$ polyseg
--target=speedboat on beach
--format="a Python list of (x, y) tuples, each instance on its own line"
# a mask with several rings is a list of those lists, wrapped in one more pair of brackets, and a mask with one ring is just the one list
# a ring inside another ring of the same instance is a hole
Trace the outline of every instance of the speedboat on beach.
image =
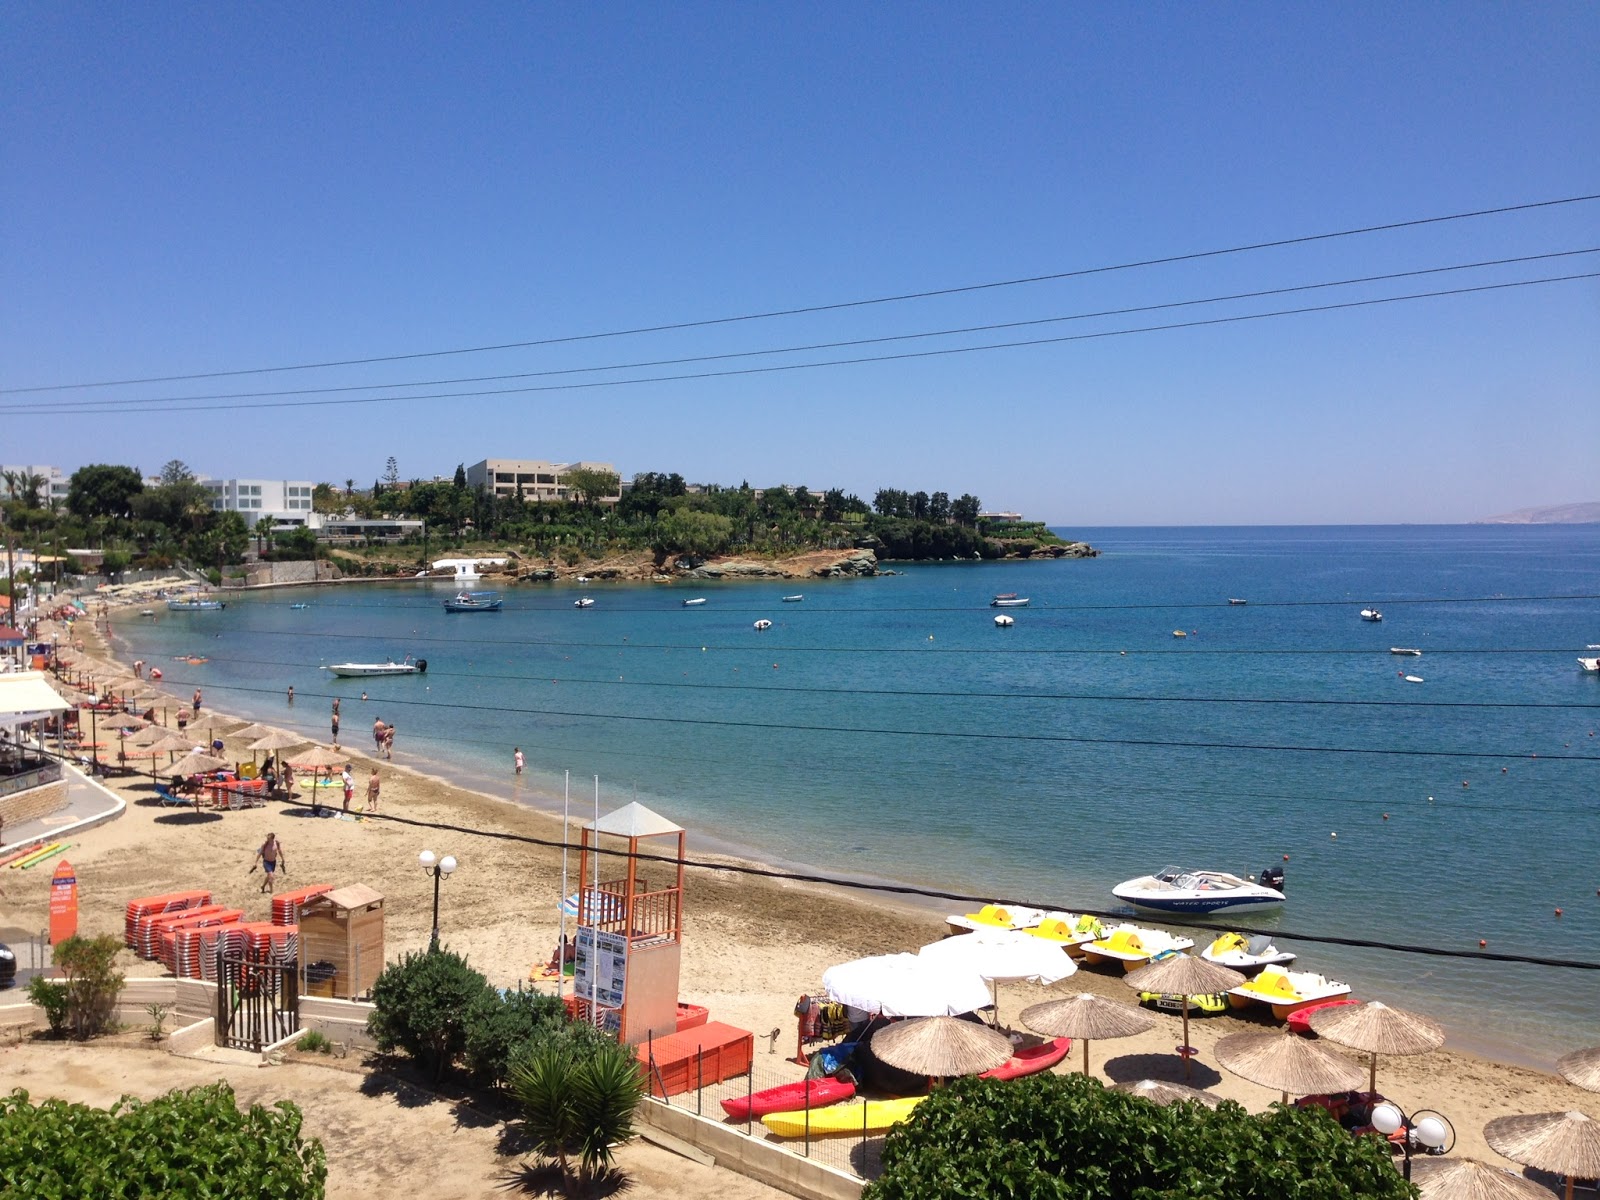
[(1027, 607), (1030, 601), (1027, 597), (1019, 597), (1016, 593), (1002, 593), (996, 595), (990, 602), (992, 607), (1002, 608), (1017, 607)]
[(1284, 966), (1296, 959), (1295, 953), (1279, 950), (1267, 935), (1246, 936), (1236, 932), (1227, 932), (1219, 936), (1201, 952), (1202, 959), (1249, 975), (1270, 966)]
[(339, 677), (361, 677), (424, 674), (427, 668), (427, 661), (423, 659), (415, 659), (408, 655), (403, 661), (399, 662), (390, 659), (383, 663), (351, 663), (331, 664), (322, 668)]
[(488, 612), (500, 611), (504, 601), (498, 592), (477, 592), (465, 590), (444, 601), (444, 608), (447, 613)]
[(1167, 931), (1142, 927), (1125, 923), (1111, 928), (1103, 938), (1082, 944), (1078, 948), (1087, 963), (1096, 964), (1106, 961), (1120, 961), (1125, 972), (1131, 973), (1157, 956), (1191, 949), (1194, 944), (1192, 939), (1175, 936)]
[(1311, 972), (1298, 972), (1270, 966), (1254, 978), (1239, 986), (1229, 990), (1230, 1002), (1236, 1009), (1255, 1004), (1271, 1005), (1274, 1016), (1281, 1020), (1300, 1008), (1349, 994), (1351, 986)]
[(1361, 620), (1372, 622), (1381, 622), (1383, 617), (1380, 611), (1374, 608), (1364, 608), (1360, 613)]
[(1257, 883), (1226, 872), (1207, 870), (1190, 870), (1168, 865), (1158, 873), (1124, 881), (1111, 890), (1117, 898), (1141, 908), (1174, 913), (1204, 913), (1281, 904), (1286, 898), (1282, 890), (1282, 873), (1280, 868), (1270, 868), (1262, 873), (1262, 882)]

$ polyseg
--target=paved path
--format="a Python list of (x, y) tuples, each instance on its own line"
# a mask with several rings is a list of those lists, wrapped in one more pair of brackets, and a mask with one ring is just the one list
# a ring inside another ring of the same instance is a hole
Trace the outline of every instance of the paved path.
[(67, 784), (67, 801), (64, 807), (41, 818), (9, 824), (4, 829), (4, 845), (0, 845), (0, 855), (14, 846), (20, 847), (41, 838), (55, 840), (71, 834), (76, 829), (88, 828), (90, 823), (99, 824), (120, 816), (126, 805), (122, 799), (78, 771), (70, 767), (63, 769)]

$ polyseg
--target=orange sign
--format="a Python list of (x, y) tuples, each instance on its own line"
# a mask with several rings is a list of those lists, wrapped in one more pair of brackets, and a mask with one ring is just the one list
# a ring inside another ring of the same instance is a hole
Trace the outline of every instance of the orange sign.
[(49, 933), (51, 945), (56, 945), (77, 933), (78, 906), (77, 883), (74, 870), (67, 861), (61, 860), (52, 875), (49, 908)]

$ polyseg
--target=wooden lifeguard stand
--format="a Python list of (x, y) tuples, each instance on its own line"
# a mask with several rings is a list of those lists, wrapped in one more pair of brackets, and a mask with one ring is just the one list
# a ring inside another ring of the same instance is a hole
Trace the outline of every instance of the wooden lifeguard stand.
[[(631, 1044), (676, 1032), (680, 972), (685, 842), (685, 830), (635, 801), (583, 827), (579, 861), (575, 995), (579, 1016), (616, 1032), (622, 1043)], [(669, 872), (671, 885), (652, 889), (642, 872)], [(640, 863), (639, 853), (669, 859)], [(626, 859), (609, 852), (622, 850), (621, 841), (626, 841)], [(655, 842), (641, 851), (641, 843)]]

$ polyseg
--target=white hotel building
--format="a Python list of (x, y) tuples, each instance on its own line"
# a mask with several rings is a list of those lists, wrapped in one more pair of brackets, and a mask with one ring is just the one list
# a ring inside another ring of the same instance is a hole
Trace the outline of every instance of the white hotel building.
[(210, 492), (213, 510), (239, 512), (251, 527), (264, 516), (279, 525), (306, 525), (312, 514), (313, 483), (309, 481), (294, 481), (247, 479), (216, 479), (202, 478), (197, 481)]
[[(596, 462), (555, 463), (543, 460), (486, 459), (466, 468), (467, 486), (474, 488), (482, 487), (497, 496), (512, 497), (519, 495), (527, 502), (565, 501), (571, 498), (564, 479), (566, 473), (578, 469), (601, 471), (621, 476), (613, 464)], [(601, 498), (600, 503), (614, 504), (620, 499), (620, 494)]]

